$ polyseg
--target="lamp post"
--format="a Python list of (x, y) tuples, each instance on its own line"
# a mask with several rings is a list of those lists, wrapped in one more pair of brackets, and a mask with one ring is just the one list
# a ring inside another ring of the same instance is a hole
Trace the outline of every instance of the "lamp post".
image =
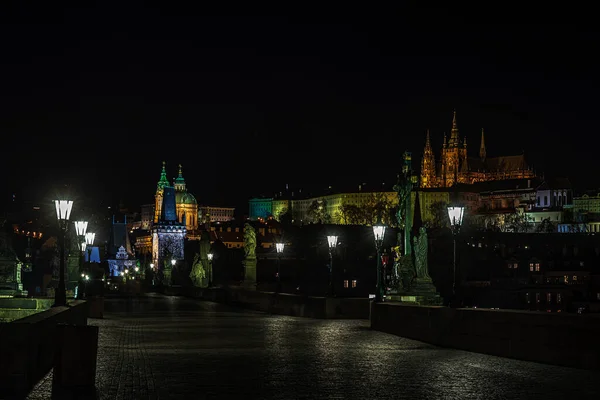
[(333, 297), (334, 295), (333, 272), (333, 256), (332, 251), (337, 245), (338, 240), (338, 236), (334, 235), (328, 235), (327, 237), (329, 253), (329, 287), (328, 294)]
[[(84, 272), (84, 257), (86, 249), (86, 244), (85, 237), (87, 229), (88, 223), (87, 221), (83, 221), (74, 221), (75, 231), (76, 234), (78, 247), (80, 251), (79, 258), (79, 272), (82, 273)], [(79, 290), (78, 293), (79, 296)]]
[(59, 281), (58, 286), (55, 292), (55, 298), (54, 307), (63, 306), (67, 305), (66, 299), (65, 276), (65, 249), (66, 233), (68, 229), (68, 222), (74, 202), (70, 200), (55, 200), (55, 207), (60, 230), (61, 230), (60, 245), (60, 260)]
[(382, 276), (382, 271), (381, 250), (386, 229), (385, 225), (381, 223), (378, 223), (373, 226), (373, 231), (377, 253), (377, 277), (376, 294), (375, 301), (379, 302), (383, 301), (384, 294), (384, 290)]
[(447, 207), (451, 228), (453, 236), (453, 285), (452, 289), (453, 299), (453, 303), (455, 302), (456, 292), (456, 238), (460, 230), (463, 221), (464, 211), (464, 207), (457, 205), (451, 205)]
[(213, 257), (213, 253), (208, 252), (207, 256), (209, 263), (209, 287), (212, 287), (213, 277), (212, 263)]
[(88, 231), (85, 235), (85, 239), (86, 247), (88, 251), (88, 264), (92, 265), (91, 264), (91, 259), (92, 247), (94, 243), (95, 237), (95, 233), (89, 232)]
[(277, 292), (280, 292), (281, 288), (280, 268), (281, 256), (283, 253), (285, 245), (286, 244), (282, 242), (278, 242), (277, 244), (276, 242), (277, 262), (277, 275), (276, 273), (277, 281)]

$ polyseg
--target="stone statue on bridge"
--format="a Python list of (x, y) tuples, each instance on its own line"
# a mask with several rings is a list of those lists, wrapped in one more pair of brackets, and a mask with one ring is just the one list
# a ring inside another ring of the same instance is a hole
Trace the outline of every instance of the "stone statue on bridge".
[(426, 229), (425, 227), (420, 227), (419, 231), (419, 235), (414, 237), (415, 256), (416, 278), (426, 280), (432, 280), (428, 272), (428, 239)]
[(256, 232), (254, 228), (249, 223), (245, 223), (244, 228), (244, 250), (246, 259), (256, 259), (256, 247), (257, 243), (256, 238)]

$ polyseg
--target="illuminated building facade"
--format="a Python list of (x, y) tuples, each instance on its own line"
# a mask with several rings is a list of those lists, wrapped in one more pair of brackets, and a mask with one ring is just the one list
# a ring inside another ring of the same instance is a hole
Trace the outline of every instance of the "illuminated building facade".
[(217, 222), (226, 222), (230, 221), (234, 219), (234, 214), (235, 208), (227, 207), (200, 206), (200, 210), (202, 217), (202, 222), (204, 223), (208, 222), (212, 223)]
[[(192, 194), (188, 192), (185, 181), (182, 175), (182, 166), (179, 164), (178, 176), (174, 179), (173, 186), (175, 193), (175, 200), (176, 220), (185, 225), (187, 231), (194, 231), (198, 229), (198, 206), (196, 198)], [(158, 182), (155, 196), (154, 223), (158, 222), (162, 212), (163, 196), (164, 188), (171, 186), (167, 178), (166, 169), (166, 164), (164, 161), (163, 164), (160, 178)]]
[(440, 161), (436, 162), (434, 153), (431, 145), (429, 131), (427, 132), (425, 146), (421, 166), (420, 188), (452, 187), (455, 183), (471, 184), (479, 182), (513, 179), (526, 179), (535, 177), (534, 171), (527, 165), (524, 155), (493, 157), (487, 157), (484, 133), (482, 128), (479, 157), (469, 157), (467, 151), (467, 142), (465, 137), (461, 140), (457, 124), (456, 113), (454, 111), (450, 140), (444, 135)]
[(152, 226), (152, 261), (161, 269), (165, 261), (170, 261), (171, 259), (180, 260), (184, 259), (184, 239), (186, 235), (186, 227), (185, 223), (178, 220), (176, 205), (176, 191), (174, 187), (165, 185), (162, 189), (162, 204), (160, 205), (161, 213), (157, 223)]

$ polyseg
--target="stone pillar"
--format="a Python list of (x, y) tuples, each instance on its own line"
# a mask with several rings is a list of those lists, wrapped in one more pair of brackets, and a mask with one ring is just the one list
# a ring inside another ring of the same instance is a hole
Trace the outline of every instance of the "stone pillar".
[(67, 259), (66, 270), (66, 275), (65, 279), (66, 289), (68, 293), (72, 293), (77, 285), (80, 278), (81, 273), (80, 268), (80, 256), (72, 254), (70, 254)]
[(166, 265), (163, 270), (163, 285), (167, 286), (171, 286), (172, 284), (172, 266), (170, 265)]
[(257, 260), (254, 256), (253, 258), (247, 258), (243, 261), (244, 267), (244, 275), (243, 286), (249, 289), (256, 290), (256, 286), (257, 282), (256, 275)]
[(7, 289), (0, 289), (0, 295), (21, 296), (27, 296), (27, 291), (23, 290), (23, 285), (21, 279), (21, 273), (22, 263), (15, 258), (9, 257), (4, 257), (0, 256), (0, 286), (1, 286)]

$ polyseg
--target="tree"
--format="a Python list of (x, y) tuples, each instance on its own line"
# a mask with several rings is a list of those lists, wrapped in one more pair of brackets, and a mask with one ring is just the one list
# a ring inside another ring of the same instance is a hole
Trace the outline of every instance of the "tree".
[(536, 233), (552, 233), (556, 231), (556, 227), (549, 218), (546, 218), (542, 220), (542, 221), (536, 228)]
[(531, 227), (530, 218), (524, 212), (520, 211), (516, 211), (509, 214), (504, 215), (504, 218), (502, 226), (502, 231), (507, 232), (521, 233), (528, 232)]
[(309, 222), (318, 223), (329, 223), (330, 219), (330, 216), (327, 211), (327, 205), (326, 200), (322, 199), (317, 199), (312, 202), (309, 206), (306, 213)]
[(432, 203), (429, 208), (430, 208), (431, 219), (428, 221), (431, 228), (437, 229), (442, 228), (449, 227), (449, 220), (447, 207), (447, 203), (443, 201), (438, 201)]
[(390, 199), (386, 194), (379, 192), (373, 192), (369, 197), (364, 207), (364, 212), (366, 221), (365, 222), (370, 225), (378, 222), (382, 222), (388, 226), (395, 225), (395, 219), (392, 213), (394, 207)]
[(283, 225), (291, 225), (293, 220), (291, 210), (288, 208), (284, 208), (279, 214), (278, 218), (276, 219)]
[(343, 211), (344, 219), (345, 223), (358, 225), (360, 224), (364, 224), (365, 219), (364, 210), (359, 207), (355, 205), (349, 204), (351, 205), (343, 205)]

